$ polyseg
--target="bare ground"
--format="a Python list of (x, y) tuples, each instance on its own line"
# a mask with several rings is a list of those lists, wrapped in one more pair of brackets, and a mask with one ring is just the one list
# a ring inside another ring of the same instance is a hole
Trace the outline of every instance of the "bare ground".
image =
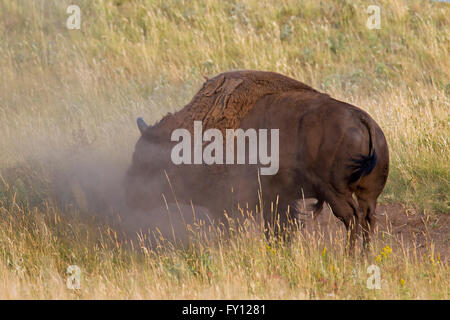
[[(446, 213), (440, 214), (431, 214), (408, 207), (401, 204), (378, 204), (376, 211), (376, 215), (377, 223), (374, 232), (373, 239), (377, 238), (381, 241), (387, 243), (387, 240), (391, 240), (397, 248), (393, 248), (399, 250), (404, 249), (409, 252), (414, 252), (414, 247), (420, 255), (430, 254), (430, 250), (434, 250), (435, 258), (439, 252), (440, 259), (443, 263), (447, 263), (450, 256), (450, 214)], [(302, 218), (305, 224), (305, 232), (320, 237), (325, 237), (329, 242), (330, 236), (345, 232), (344, 224), (336, 218), (327, 206), (315, 219), (310, 215)]]

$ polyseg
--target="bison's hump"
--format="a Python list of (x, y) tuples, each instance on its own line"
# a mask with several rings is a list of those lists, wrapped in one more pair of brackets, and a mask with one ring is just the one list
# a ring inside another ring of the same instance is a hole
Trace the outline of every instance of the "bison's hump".
[(317, 91), (303, 83), (277, 73), (272, 72), (245, 70), (241, 71), (232, 71), (219, 74), (207, 80), (202, 87), (188, 104), (181, 110), (174, 114), (170, 114), (166, 116), (155, 126), (157, 130), (163, 129), (163, 131), (179, 128), (184, 128), (192, 131), (193, 125), (193, 121), (203, 121), (203, 129), (216, 128), (222, 131), (228, 128), (237, 129), (241, 121), (260, 98), (267, 95), (287, 92), (304, 90), (317, 92)]

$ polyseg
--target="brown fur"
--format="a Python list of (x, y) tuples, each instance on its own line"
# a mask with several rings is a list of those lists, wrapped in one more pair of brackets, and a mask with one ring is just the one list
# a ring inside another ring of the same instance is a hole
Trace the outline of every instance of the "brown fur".
[(202, 121), (204, 130), (211, 128), (219, 129), (224, 132), (225, 128), (239, 128), (240, 122), (254, 106), (257, 100), (266, 95), (278, 94), (297, 91), (308, 91), (318, 93), (314, 89), (300, 82), (277, 73), (257, 71), (234, 71), (220, 74), (206, 81), (200, 90), (184, 108), (174, 114), (169, 114), (152, 127), (144, 134), (151, 138), (155, 132), (158, 137), (163, 132), (169, 136), (174, 129), (179, 128), (184, 128), (192, 131), (192, 125), (193, 121)]
[[(292, 215), (292, 204), (303, 195), (319, 199), (314, 211), (319, 212), (324, 202), (329, 203), (335, 215), (343, 221), (350, 233), (350, 247), (354, 246), (358, 230), (362, 227), (365, 244), (369, 243), (369, 229), (373, 229), (376, 200), (384, 187), (387, 178), (389, 161), (387, 144), (381, 129), (367, 113), (356, 107), (336, 100), (298, 81), (273, 72), (251, 71), (235, 71), (220, 74), (206, 81), (190, 103), (177, 113), (168, 115), (155, 125), (147, 128), (138, 142), (133, 157), (133, 163), (128, 172), (126, 184), (128, 204), (134, 208), (150, 208), (160, 201), (162, 192), (166, 197), (174, 191), (179, 201), (190, 202), (207, 207), (218, 216), (233, 203), (256, 205), (258, 188), (257, 165), (173, 165), (169, 156), (174, 143), (169, 140), (173, 129), (184, 128), (193, 131), (193, 120), (203, 121), (203, 129), (216, 128), (223, 131), (228, 128), (280, 129), (280, 169), (275, 176), (261, 176), (264, 204), (263, 211), (268, 224), (273, 223), (270, 203), (278, 198), (279, 223), (283, 226)], [(172, 185), (168, 185), (165, 171)], [(354, 193), (358, 201), (353, 198)]]

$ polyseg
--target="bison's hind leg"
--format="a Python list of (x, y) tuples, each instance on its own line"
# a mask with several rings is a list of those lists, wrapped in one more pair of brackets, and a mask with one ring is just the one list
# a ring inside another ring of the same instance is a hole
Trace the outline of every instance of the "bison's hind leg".
[(365, 249), (369, 248), (370, 242), (370, 237), (374, 230), (376, 222), (375, 211), (376, 206), (377, 196), (372, 196), (368, 193), (358, 190), (356, 194), (358, 201), (358, 203), (363, 215), (361, 223), (363, 238), (363, 244)]
[(332, 192), (327, 193), (326, 201), (330, 206), (335, 216), (344, 223), (347, 231), (347, 237), (346, 252), (352, 254), (353, 254), (356, 246), (357, 235), (359, 232), (363, 217), (363, 214), (355, 199), (354, 199), (349, 191), (347, 194), (336, 194)]

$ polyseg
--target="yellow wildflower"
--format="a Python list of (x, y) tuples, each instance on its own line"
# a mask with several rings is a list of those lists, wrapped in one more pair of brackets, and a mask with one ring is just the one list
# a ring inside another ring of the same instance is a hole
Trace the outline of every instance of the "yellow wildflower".
[(381, 251), (379, 255), (377, 255), (376, 260), (378, 262), (380, 262), (388, 257), (392, 251), (392, 248), (388, 247), (390, 246), (385, 246)]

